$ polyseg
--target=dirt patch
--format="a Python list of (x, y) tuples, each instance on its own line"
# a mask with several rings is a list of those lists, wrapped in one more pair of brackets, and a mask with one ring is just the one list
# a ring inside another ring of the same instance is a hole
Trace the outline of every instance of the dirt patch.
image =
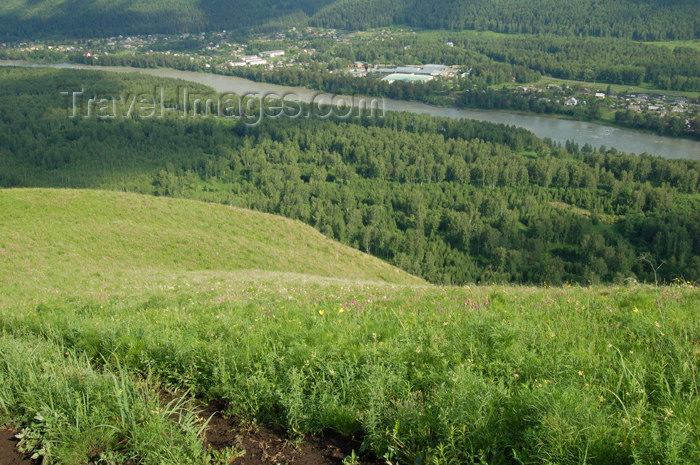
[[(232, 465), (270, 465), (283, 464), (306, 465), (333, 465), (342, 464), (344, 458), (359, 450), (361, 442), (355, 438), (349, 438), (333, 432), (326, 432), (317, 436), (308, 436), (297, 439), (288, 437), (284, 431), (278, 428), (260, 427), (250, 427), (238, 425), (233, 421), (222, 416), (220, 412), (212, 408), (204, 411), (201, 415), (207, 418), (212, 415), (206, 435), (206, 444), (216, 450), (220, 450), (229, 447), (234, 447), (239, 450), (244, 450), (245, 454), (235, 459)], [(359, 463), (363, 465), (378, 465), (386, 463), (376, 458), (363, 456)]]
[(31, 465), (34, 463), (16, 449), (16, 445), (18, 441), (15, 437), (16, 431), (11, 427), (7, 426), (5, 427), (0, 427), (0, 465)]

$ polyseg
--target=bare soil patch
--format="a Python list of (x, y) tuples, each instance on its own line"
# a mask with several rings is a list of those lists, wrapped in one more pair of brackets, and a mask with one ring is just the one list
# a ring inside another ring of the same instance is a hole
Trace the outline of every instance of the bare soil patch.
[(15, 437), (16, 431), (12, 426), (0, 427), (0, 465), (31, 465), (35, 463), (30, 460), (15, 447), (18, 441)]
[[(206, 444), (216, 450), (232, 447), (245, 450), (245, 454), (233, 461), (233, 465), (270, 465), (283, 464), (306, 465), (333, 465), (342, 464), (344, 458), (350, 455), (353, 450), (358, 453), (361, 443), (357, 438), (346, 437), (329, 430), (317, 436), (307, 436), (297, 439), (291, 438), (281, 429), (273, 427), (242, 426), (230, 419), (225, 418), (214, 408), (208, 407), (201, 415), (207, 418), (212, 415), (206, 435)], [(358, 463), (365, 465), (379, 465), (385, 463), (373, 457), (363, 456)]]

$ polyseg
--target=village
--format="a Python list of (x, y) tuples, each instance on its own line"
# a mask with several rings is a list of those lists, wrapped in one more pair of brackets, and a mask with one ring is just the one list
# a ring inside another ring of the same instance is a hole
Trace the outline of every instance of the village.
[(545, 102), (552, 102), (568, 107), (574, 107), (594, 101), (602, 102), (604, 106), (612, 110), (629, 110), (639, 114), (646, 111), (654, 112), (660, 116), (665, 116), (669, 114), (696, 114), (698, 103), (692, 103), (689, 98), (676, 95), (667, 95), (659, 93), (650, 94), (633, 91), (624, 92), (612, 90), (612, 86), (605, 86), (587, 87), (587, 83), (565, 83), (557, 84), (552, 82), (544, 84), (509, 86), (511, 90), (517, 94)]
[[(391, 84), (398, 82), (421, 84), (432, 81), (441, 82), (444, 95), (452, 94), (460, 79), (468, 78), (473, 70), (468, 63), (453, 64), (429, 63), (387, 63), (351, 60), (336, 53), (340, 47), (350, 48), (365, 43), (392, 41), (399, 36), (390, 30), (379, 30), (368, 32), (351, 32), (309, 27), (303, 28), (290, 27), (286, 31), (255, 35), (244, 42), (228, 31), (163, 35), (121, 36), (99, 39), (0, 43), (0, 58), (26, 58), (41, 62), (75, 61), (94, 64), (129, 64), (148, 67), (173, 66), (190, 70), (238, 75), (245, 67), (273, 72), (287, 68), (320, 71), (362, 79), (377, 79)], [(510, 82), (491, 85), (490, 89), (508, 94), (512, 100), (529, 101), (528, 110), (540, 113), (552, 113), (627, 124), (640, 119), (661, 121), (675, 119), (680, 121), (680, 132), (695, 133), (699, 116), (698, 99), (683, 95), (629, 87), (561, 80), (545, 77), (534, 83), (517, 83), (514, 76)], [(445, 46), (454, 48), (453, 42), (445, 42)], [(409, 30), (403, 34), (416, 34)]]

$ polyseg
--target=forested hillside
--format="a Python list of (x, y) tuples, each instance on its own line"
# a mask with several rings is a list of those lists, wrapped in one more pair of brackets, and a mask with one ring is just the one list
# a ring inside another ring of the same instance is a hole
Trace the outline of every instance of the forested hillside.
[(137, 34), (198, 32), (207, 30), (234, 29), (244, 30), (285, 16), (304, 17), (334, 0), (262, 0), (253, 2), (244, 0), (126, 0), (110, 1), (60, 0), (4, 0), (0, 6), (0, 38), (77, 37), (102, 37)]
[(480, 122), (388, 113), (382, 118), (340, 121), (312, 119), (265, 119), (257, 126), (214, 118), (119, 119), (68, 118), (64, 100), (56, 90), (78, 81), (89, 92), (137, 92), (169, 83), (137, 75), (127, 76), (81, 71), (57, 70), (2, 69), (0, 111), (0, 186), (105, 188), (212, 201), (274, 213), (304, 221), (330, 237), (370, 253), (433, 282), (460, 283), (492, 281), (540, 283), (618, 281), (628, 278), (654, 280), (651, 265), (638, 257), (645, 254), (656, 266), (662, 262), (660, 279), (700, 279), (700, 163), (688, 160), (666, 160), (649, 156), (634, 156), (568, 144), (565, 148), (543, 142), (525, 130)]
[(563, 1), (555, 0), (445, 0), (429, 2), (414, 0), (339, 0), (318, 13), (313, 18), (314, 24), (350, 29), (362, 29), (393, 24), (405, 24), (415, 27), (456, 30), (463, 29), (488, 30), (507, 33), (519, 33), (624, 37), (640, 40), (690, 39), (700, 37), (700, 17), (697, 13), (698, 6), (696, 0), (622, 0), (618, 1), (580, 0)]
[(254, 2), (242, 0), (169, 0), (147, 1), (143, 0), (97, 1), (69, 0), (6, 0), (0, 8), (0, 38), (34, 38), (47, 36), (76, 37), (101, 37), (125, 34), (172, 33), (222, 29), (246, 31), (269, 23), (302, 25), (309, 24), (347, 29), (360, 29), (397, 24), (404, 24), (420, 28), (458, 30), (465, 29), (488, 30), (507, 33), (550, 34), (573, 36), (623, 37), (638, 40), (692, 39), (700, 37), (700, 24), (696, 0), (626, 0), (616, 1), (580, 0), (563, 2), (555, 0), (444, 0), (429, 2), (414, 0), (265, 0)]

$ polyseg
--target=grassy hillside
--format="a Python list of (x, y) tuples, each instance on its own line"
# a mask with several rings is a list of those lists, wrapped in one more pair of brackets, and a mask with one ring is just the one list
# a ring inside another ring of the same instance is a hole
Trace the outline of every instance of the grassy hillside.
[(416, 283), (421, 281), (379, 260), (326, 238), (314, 229), (299, 222), (271, 215), (200, 202), (100, 191), (35, 189), (0, 190), (0, 256), (7, 260), (0, 273), (5, 290), (14, 287), (25, 289), (29, 282), (57, 285), (68, 279), (112, 279), (132, 273), (140, 275), (175, 269), (185, 271), (224, 271), (247, 270), (274, 271), (359, 280)]
[[(245, 453), (234, 441), (218, 451), (204, 446), (202, 424), (192, 403), (162, 401), (163, 390), (178, 388), (220, 407), (237, 421), (278, 425), (294, 437), (331, 430), (363, 440), (361, 451), (371, 451), (393, 463), (549, 463), (570, 464), (693, 463), (700, 459), (700, 409), (697, 359), (700, 352), (700, 325), (696, 316), (700, 295), (692, 283), (678, 282), (659, 290), (647, 286), (534, 288), (514, 286), (456, 287), (408, 286), (358, 280), (416, 281), (380, 262), (332, 242), (299, 223), (272, 216), (196, 202), (96, 191), (18, 189), (0, 191), (0, 424), (11, 421), (21, 429), (21, 447), (50, 463), (124, 463), (222, 464)], [(299, 272), (349, 279), (314, 277)], [(252, 268), (275, 271), (234, 271)]]
[[(692, 283), (678, 281), (659, 290), (648, 286), (535, 288), (515, 286), (456, 287), (413, 286), (356, 280), (418, 281), (374, 259), (334, 243), (302, 224), (268, 215), (196, 202), (96, 191), (21, 189), (0, 192), (0, 425), (11, 421), (21, 429), (21, 448), (50, 463), (66, 463), (223, 464), (247, 453), (234, 441), (217, 451), (203, 444), (204, 425), (190, 401), (164, 402), (163, 391), (177, 388), (219, 407), (238, 422), (279, 425), (294, 438), (330, 430), (362, 440), (362, 449), (394, 463), (548, 463), (571, 464), (692, 463), (700, 460), (700, 409), (697, 360), (700, 353), (699, 293)], [(350, 279), (334, 279), (304, 275), (299, 272)]]

